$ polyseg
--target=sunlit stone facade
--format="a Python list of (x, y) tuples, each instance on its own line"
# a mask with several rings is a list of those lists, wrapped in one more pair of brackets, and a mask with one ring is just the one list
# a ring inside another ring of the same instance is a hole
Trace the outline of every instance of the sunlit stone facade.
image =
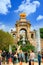
[[(16, 44), (20, 39), (20, 35), (25, 36), (25, 38), (29, 41), (31, 41), (29, 42), (37, 48), (36, 38), (36, 34), (35, 31), (32, 31), (30, 30), (31, 26), (30, 21), (26, 20), (26, 14), (25, 13), (21, 13), (20, 15), (20, 19), (17, 21), (16, 22), (15, 26), (16, 30), (11, 30), (11, 32), (13, 35), (15, 39), (16, 40), (14, 40)], [(42, 45), (42, 43), (40, 44)], [(42, 47), (43, 47), (43, 46), (40, 46)]]

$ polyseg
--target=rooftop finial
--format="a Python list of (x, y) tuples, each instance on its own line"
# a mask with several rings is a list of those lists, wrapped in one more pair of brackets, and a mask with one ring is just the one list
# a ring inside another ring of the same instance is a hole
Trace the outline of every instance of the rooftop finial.
[(26, 13), (21, 13), (20, 16), (22, 18), (26, 18)]

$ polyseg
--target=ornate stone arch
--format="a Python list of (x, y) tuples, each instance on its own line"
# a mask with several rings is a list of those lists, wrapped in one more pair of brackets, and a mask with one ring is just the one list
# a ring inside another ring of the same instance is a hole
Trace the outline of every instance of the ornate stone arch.
[(22, 27), (19, 31), (20, 35), (26, 36), (24, 37), (27, 38), (27, 29), (23, 28)]

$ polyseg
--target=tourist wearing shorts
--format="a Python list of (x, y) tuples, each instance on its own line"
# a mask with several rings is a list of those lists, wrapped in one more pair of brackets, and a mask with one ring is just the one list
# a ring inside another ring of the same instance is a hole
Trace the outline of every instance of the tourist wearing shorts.
[(30, 61), (31, 63), (29, 64), (34, 65), (35, 53), (32, 51), (30, 51), (30, 55), (29, 59), (30, 57)]

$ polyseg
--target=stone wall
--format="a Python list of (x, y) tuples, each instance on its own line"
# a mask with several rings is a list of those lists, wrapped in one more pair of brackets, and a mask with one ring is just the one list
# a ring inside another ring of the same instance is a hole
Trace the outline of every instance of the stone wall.
[[(41, 39), (41, 49), (43, 49), (43, 39)], [(43, 51), (43, 50), (42, 50)]]

